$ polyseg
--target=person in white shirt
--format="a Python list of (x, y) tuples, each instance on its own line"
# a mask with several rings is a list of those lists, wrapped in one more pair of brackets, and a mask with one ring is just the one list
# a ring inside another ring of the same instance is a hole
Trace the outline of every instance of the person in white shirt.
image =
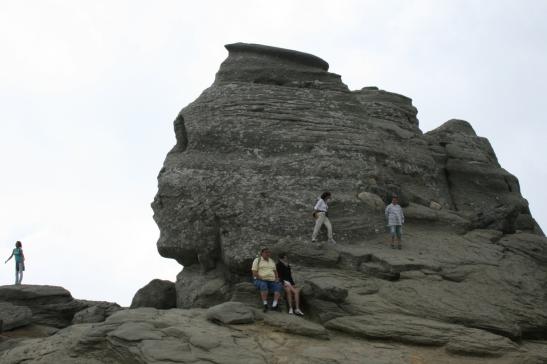
[(315, 225), (312, 236), (312, 242), (316, 242), (316, 238), (323, 223), (327, 228), (328, 238), (330, 243), (334, 244), (336, 243), (333, 237), (332, 225), (328, 218), (328, 206), (327, 202), (331, 197), (331, 193), (327, 191), (328, 192), (324, 192), (318, 200), (314, 207), (314, 211), (313, 215), (316, 220)]
[(395, 248), (394, 242), (397, 241), (397, 245), (398, 249), (401, 249), (402, 226), (404, 223), (404, 216), (403, 211), (401, 207), (398, 203), (398, 196), (393, 194), (392, 199), (392, 203), (387, 206), (385, 210), (385, 214), (387, 222), (387, 225), (389, 228), (391, 236), (391, 247)]

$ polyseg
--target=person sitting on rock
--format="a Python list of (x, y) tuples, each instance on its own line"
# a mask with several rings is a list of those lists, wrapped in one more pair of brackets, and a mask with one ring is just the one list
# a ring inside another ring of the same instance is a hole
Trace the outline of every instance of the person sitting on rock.
[[(288, 261), (288, 257), (287, 253), (281, 253), (279, 256), (279, 261), (276, 266), (280, 281), (283, 286), (285, 290), (289, 308), (289, 314), (295, 314), (300, 316), (304, 315), (300, 308), (300, 288), (297, 288), (295, 283), (292, 277), (291, 267)], [(294, 311), (293, 308), (293, 298), (294, 300)]]
[(5, 262), (6, 263), (13, 257), (15, 256), (15, 285), (20, 285), (22, 282), (23, 276), (23, 272), (25, 269), (24, 263), (25, 259), (22, 248), (22, 243), (19, 241), (17, 241), (11, 255), (10, 256)]
[(316, 238), (323, 223), (326, 226), (328, 235), (329, 242), (335, 244), (335, 240), (333, 239), (333, 235), (332, 226), (328, 218), (328, 206), (327, 202), (331, 197), (331, 193), (326, 190), (320, 197), (314, 207), (314, 211), (313, 215), (316, 220), (315, 225), (312, 236), (312, 242), (316, 242)]
[(263, 309), (266, 313), (268, 309), (268, 293), (273, 290), (274, 296), (272, 306), (272, 310), (279, 310), (279, 304), (278, 306), (281, 288), (276, 268), (276, 264), (272, 258), (271, 260), (271, 251), (267, 248), (261, 249), (259, 257), (255, 258), (252, 264), (252, 273), (255, 285), (260, 292), (260, 296), (262, 300), (264, 308)]
[(398, 249), (401, 249), (402, 226), (404, 223), (404, 216), (403, 211), (401, 207), (398, 202), (398, 196), (393, 194), (391, 204), (388, 205), (385, 210), (385, 214), (387, 221), (387, 225), (390, 231), (391, 237), (391, 247), (395, 250), (395, 241), (397, 241), (397, 245)]

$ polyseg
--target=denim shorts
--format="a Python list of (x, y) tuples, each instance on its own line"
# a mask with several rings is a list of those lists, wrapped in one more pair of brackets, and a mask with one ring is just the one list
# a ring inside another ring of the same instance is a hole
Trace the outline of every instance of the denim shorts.
[(262, 292), (266, 291), (273, 292), (281, 292), (281, 284), (278, 282), (261, 280), (259, 279), (255, 279), (254, 283), (258, 290)]
[(25, 271), (25, 269), (24, 262), (16, 262), (16, 271), (19, 272)]
[(390, 225), (389, 227), (390, 233), (392, 236), (396, 236), (399, 238), (401, 238), (402, 234), (402, 226), (400, 225)]

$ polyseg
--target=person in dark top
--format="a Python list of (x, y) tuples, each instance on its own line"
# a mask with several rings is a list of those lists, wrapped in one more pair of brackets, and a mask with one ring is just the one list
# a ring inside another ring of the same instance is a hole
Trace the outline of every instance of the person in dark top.
[[(289, 314), (295, 314), (299, 316), (303, 316), (304, 315), (300, 308), (300, 288), (297, 288), (295, 283), (292, 277), (291, 271), (291, 267), (288, 261), (288, 257), (287, 253), (281, 253), (279, 256), (279, 261), (276, 266), (276, 267), (280, 281), (283, 286), (285, 290), (289, 308)], [(294, 302), (294, 308), (292, 307)]]

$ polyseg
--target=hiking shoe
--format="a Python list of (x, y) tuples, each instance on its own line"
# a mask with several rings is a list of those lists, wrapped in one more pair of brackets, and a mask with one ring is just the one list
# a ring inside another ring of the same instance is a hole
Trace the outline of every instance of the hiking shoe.
[(336, 241), (333, 239), (329, 239), (329, 243), (334, 244), (336, 244)]
[(311, 239), (313, 240), (310, 242), (315, 243), (318, 241), (316, 239)]
[(272, 310), (279, 312), (280, 311), (280, 307), (279, 304), (275, 306), (272, 306)]
[(269, 305), (265, 304), (263, 306), (263, 311), (265, 314), (268, 310), (268, 306)]
[(394, 244), (391, 244), (391, 248), (394, 249), (396, 248)]
[(400, 250), (402, 249), (402, 245), (400, 243), (398, 246), (399, 251)]
[(292, 308), (290, 308), (288, 314), (291, 315), (294, 313)]
[(300, 309), (296, 309), (295, 311), (294, 309), (294, 313), (299, 316), (304, 316), (304, 314)]

